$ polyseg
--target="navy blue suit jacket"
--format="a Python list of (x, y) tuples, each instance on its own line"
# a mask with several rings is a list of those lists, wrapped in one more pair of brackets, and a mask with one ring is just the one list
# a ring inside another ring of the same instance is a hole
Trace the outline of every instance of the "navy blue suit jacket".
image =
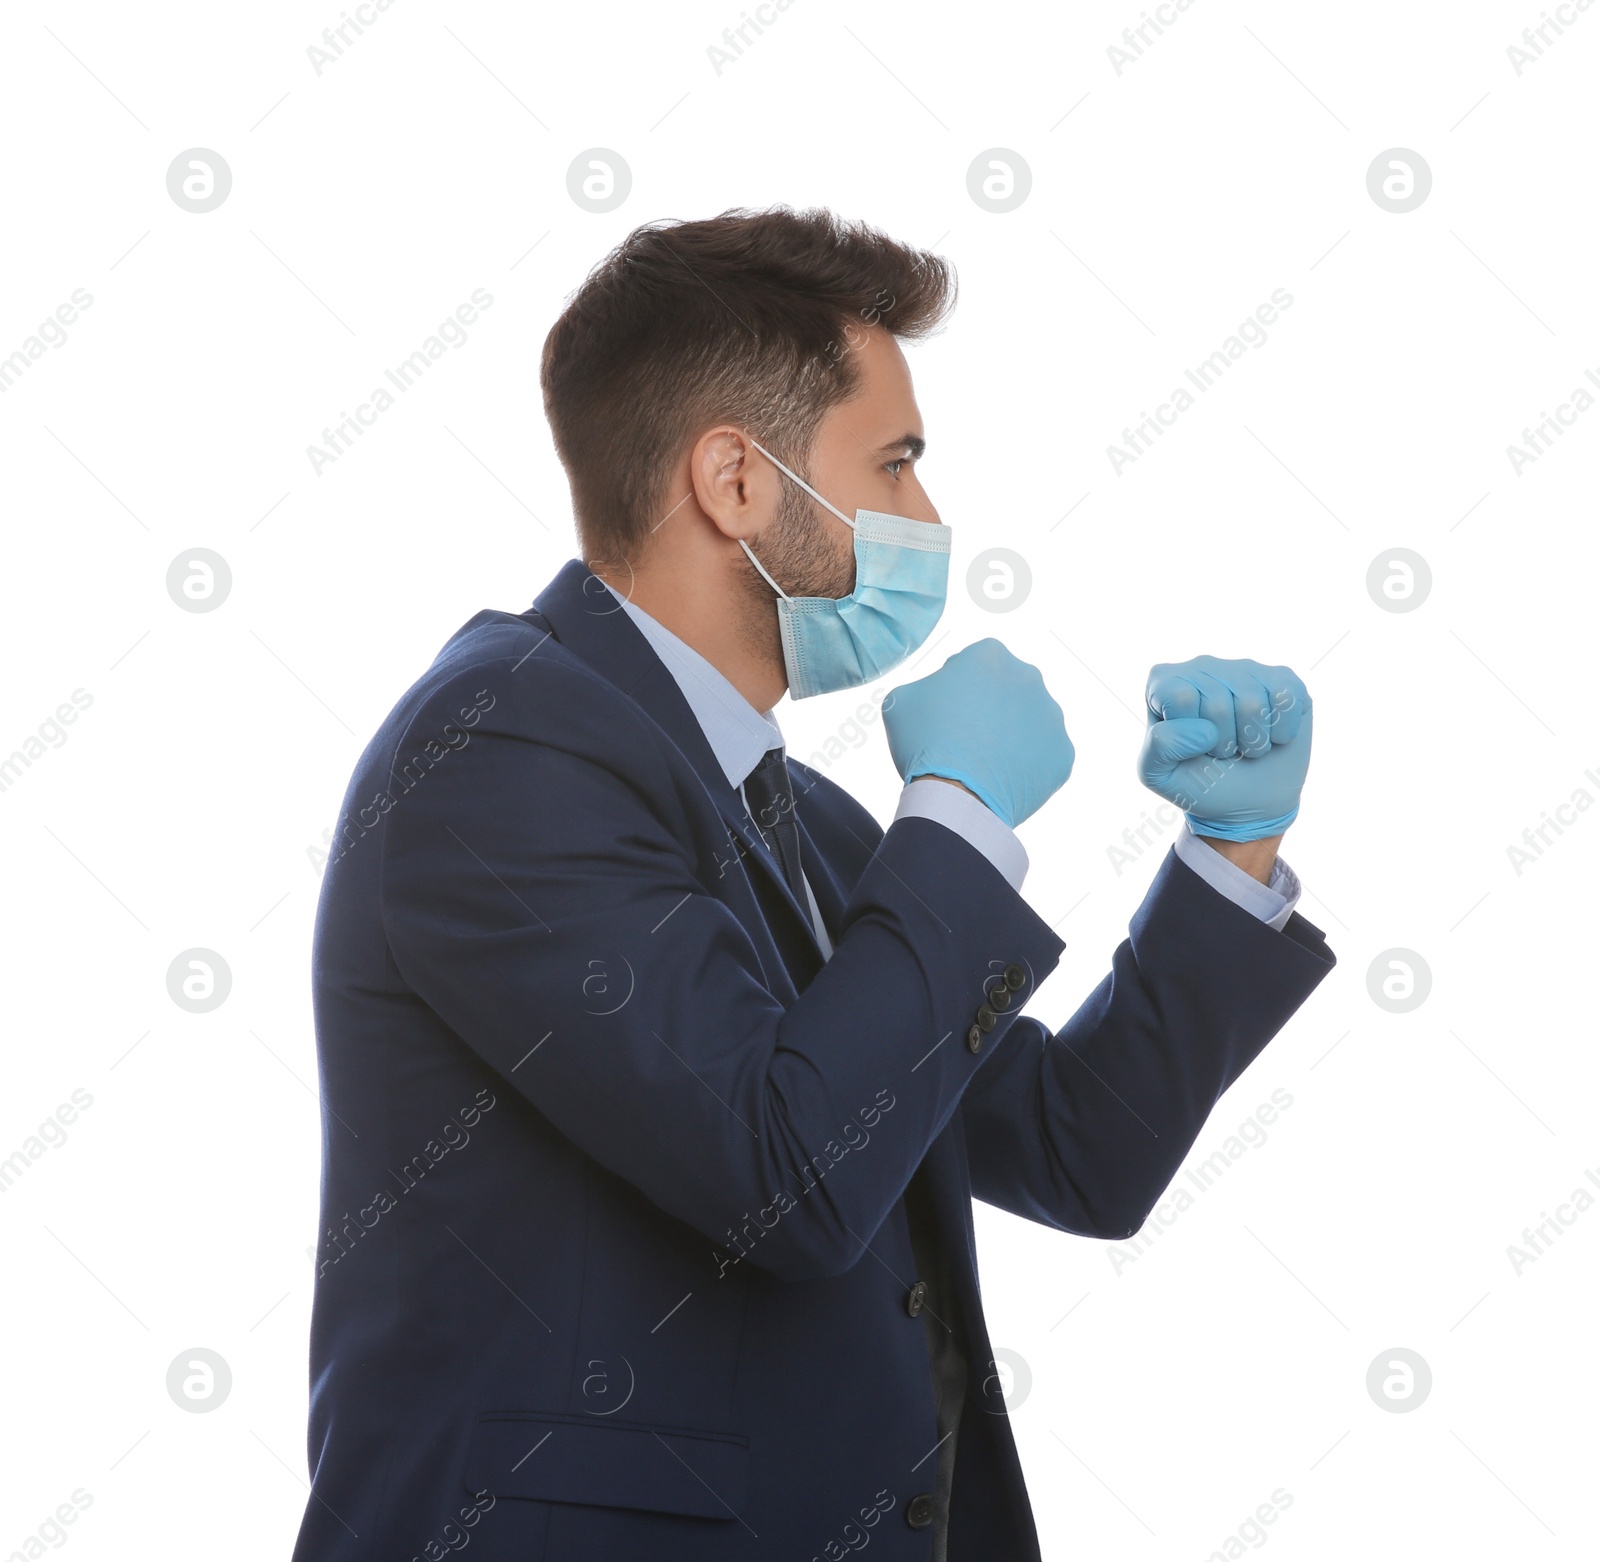
[(915, 1272), (903, 1193), (920, 1166), (954, 1270), (971, 1363), (950, 1515), (950, 1562), (1037, 1557), (1037, 1541), (980, 1306), (971, 1209), (973, 1197), (1069, 1233), (1114, 1240), (1134, 1234), (1169, 1183), (1217, 1099), (1333, 966), (1321, 933), (1297, 913), (1280, 934), (1224, 898), (1169, 853), (1102, 982), (1058, 1035), (1012, 1006), (972, 1049), (968, 1038), (987, 985), (1020, 966), (1026, 1002), (1065, 946), (981, 853), (937, 822), (905, 818), (887, 831), (827, 777), (790, 760), (808, 874), (836, 953), (825, 963), (806, 916), (758, 838), (673, 679), (608, 591), (572, 560), (524, 614), (481, 611), (454, 635), (365, 749), (350, 784), (317, 915), (313, 986), (325, 1128), (308, 1445), (313, 1480), (295, 1558), (401, 1562), (467, 1548), (479, 1562), (783, 1559), (838, 1555), (865, 1532), (882, 1560), (928, 1558), (930, 1533), (905, 1523), (907, 1501), (934, 1486), (935, 1407), (924, 1324), (905, 1305)]

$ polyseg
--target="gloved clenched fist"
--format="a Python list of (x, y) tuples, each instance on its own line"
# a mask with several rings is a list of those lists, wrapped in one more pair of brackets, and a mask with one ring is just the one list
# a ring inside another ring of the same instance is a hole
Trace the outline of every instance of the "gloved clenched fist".
[(1279, 834), (1296, 818), (1313, 736), (1311, 700), (1301, 680), (1287, 667), (1201, 656), (1182, 663), (1157, 665), (1152, 669), (1146, 689), (1147, 729), (1137, 768), (1142, 783), (1186, 812), (1192, 831), (1232, 841), (1249, 841)]
[(883, 719), (893, 761), (905, 782), (925, 774), (961, 781), (1011, 827), (1035, 812), (1069, 778), (1075, 757), (1060, 708), (1047, 691), (1038, 669), (1014, 657), (1000, 642), (989, 637), (954, 654), (934, 673), (891, 690), (883, 702)]

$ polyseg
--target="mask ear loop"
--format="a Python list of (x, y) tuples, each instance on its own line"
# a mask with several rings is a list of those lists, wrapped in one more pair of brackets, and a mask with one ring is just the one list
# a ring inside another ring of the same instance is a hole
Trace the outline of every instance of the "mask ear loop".
[[(749, 442), (785, 474), (851, 529), (855, 530), (855, 522), (846, 516), (763, 446), (751, 437)], [(754, 567), (779, 598), (786, 601), (792, 600), (762, 566), (744, 540), (740, 539), (740, 545)]]
[(854, 529), (855, 523), (852, 519), (846, 516), (836, 507), (751, 437), (750, 443), (764, 454), (784, 473), (846, 525)]
[(780, 599), (791, 600), (760, 563), (743, 539), (739, 539), (740, 545), (757, 571), (777, 595)]

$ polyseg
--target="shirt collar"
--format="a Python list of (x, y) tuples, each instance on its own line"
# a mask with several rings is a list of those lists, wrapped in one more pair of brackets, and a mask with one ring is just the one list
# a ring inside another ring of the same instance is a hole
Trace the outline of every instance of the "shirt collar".
[(785, 746), (782, 733), (771, 712), (759, 713), (717, 668), (676, 635), (605, 582), (677, 683), (731, 787), (738, 789), (765, 753), (772, 748)]

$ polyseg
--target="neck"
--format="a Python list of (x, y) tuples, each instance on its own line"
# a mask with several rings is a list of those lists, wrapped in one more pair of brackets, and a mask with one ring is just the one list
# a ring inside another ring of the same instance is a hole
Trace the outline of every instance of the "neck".
[(758, 712), (768, 712), (787, 689), (777, 617), (764, 585), (759, 599), (751, 591), (747, 577), (754, 574), (737, 543), (717, 534), (716, 543), (670, 552), (651, 550), (632, 564), (591, 560), (590, 569), (610, 586), (657, 621), (715, 666)]

